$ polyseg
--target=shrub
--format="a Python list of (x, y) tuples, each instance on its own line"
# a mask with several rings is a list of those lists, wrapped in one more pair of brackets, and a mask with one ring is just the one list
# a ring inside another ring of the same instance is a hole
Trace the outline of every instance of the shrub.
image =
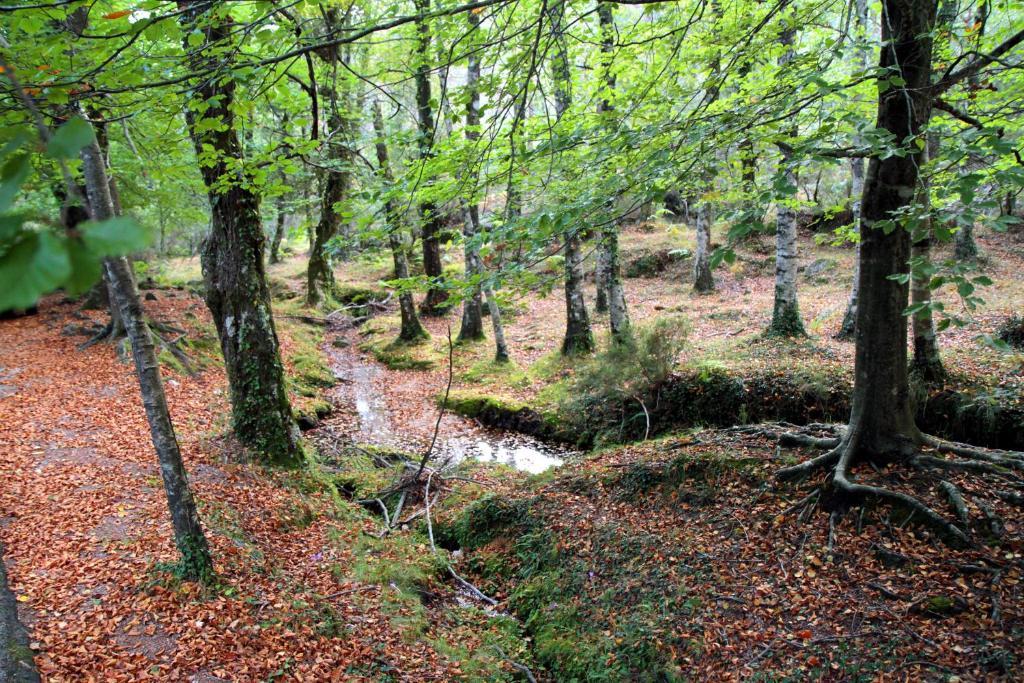
[(671, 375), (686, 341), (689, 329), (688, 323), (682, 317), (664, 317), (649, 325), (635, 328), (622, 340), (615, 342), (578, 369), (571, 388), (561, 406), (561, 411), (569, 423), (573, 425), (584, 435), (605, 432), (616, 427), (621, 431), (646, 433), (651, 401), (658, 389)]
[(998, 338), (1010, 346), (1017, 349), (1024, 350), (1024, 315), (1014, 314), (1007, 319), (1000, 327), (998, 331)]

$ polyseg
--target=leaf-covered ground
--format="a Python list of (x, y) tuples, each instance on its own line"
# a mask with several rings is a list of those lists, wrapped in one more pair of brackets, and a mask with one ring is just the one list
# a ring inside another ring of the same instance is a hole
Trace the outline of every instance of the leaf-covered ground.
[[(119, 362), (109, 345), (77, 350), (82, 338), (61, 335), (65, 324), (76, 321), (75, 307), (52, 299), (43, 303), (39, 314), (0, 324), (0, 345), (4, 350), (0, 406), (0, 459), (5, 480), (0, 490), (0, 529), (10, 581), (31, 634), (38, 668), (47, 681), (183, 680), (196, 682), (290, 680), (452, 680), (459, 666), (441, 655), (425, 638), (410, 638), (394, 623), (417, 606), (392, 598), (403, 589), (368, 580), (359, 563), (389, 561), (389, 547), (367, 550), (363, 531), (376, 531), (377, 523), (350, 504), (336, 502), (319, 486), (297, 473), (271, 473), (253, 465), (241, 464), (229, 441), (223, 440), (229, 414), (223, 373), (213, 364), (195, 378), (169, 372), (166, 387), (172, 414), (216, 560), (219, 584), (209, 591), (177, 583), (159, 564), (176, 559), (166, 505), (131, 365)], [(204, 313), (199, 299), (171, 291), (146, 304), (156, 319), (191, 320), (190, 335), (199, 336)]]
[[(545, 478), (483, 498), (449, 525), (454, 540), (470, 550), (468, 562), (483, 587), (501, 596), (528, 626), (538, 662), (558, 681), (625, 680), (930, 680), (1012, 680), (1019, 675), (1024, 646), (1024, 512), (999, 500), (975, 479), (954, 477), (969, 497), (972, 515), (983, 505), (1001, 519), (999, 530), (975, 524), (981, 548), (952, 551), (897, 510), (856, 508), (836, 520), (830, 535), (829, 513), (805, 504), (810, 487), (773, 487), (773, 471), (800, 453), (778, 452), (772, 439), (723, 429), (605, 451)], [(914, 490), (939, 509), (944, 505), (927, 475), (916, 482), (897, 471), (859, 476)]]

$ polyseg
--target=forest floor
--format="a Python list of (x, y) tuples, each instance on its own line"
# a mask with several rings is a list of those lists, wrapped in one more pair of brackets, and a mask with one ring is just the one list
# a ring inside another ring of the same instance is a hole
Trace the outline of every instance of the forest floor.
[[(328, 400), (335, 410), (307, 435), (318, 453), (307, 472), (270, 471), (250, 463), (228, 436), (226, 385), (205, 307), (189, 290), (159, 287), (145, 304), (153, 317), (185, 326), (201, 368), (195, 376), (167, 367), (167, 396), (216, 561), (218, 584), (208, 590), (177, 582), (165, 567), (175, 556), (160, 480), (133, 374), (107, 344), (79, 350), (83, 338), (65, 334), (68, 325), (102, 318), (50, 296), (35, 315), (0, 323), (0, 463), (7, 479), (0, 491), (0, 534), (10, 581), (41, 674), (47, 681), (521, 680), (526, 666), (541, 680), (974, 680), (1012, 677), (1024, 654), (1024, 513), (966, 477), (954, 476), (980, 520), (980, 548), (952, 551), (897, 515), (874, 509), (840, 518), (830, 543), (829, 514), (799, 505), (809, 488), (768, 486), (773, 469), (807, 453), (778, 450), (764, 435), (733, 430), (690, 430), (644, 443), (567, 456), (566, 465), (535, 476), (467, 459), (435, 511), (437, 544), (459, 552), (432, 554), (421, 517), (380, 538), (381, 520), (350, 499), (381, 489), (395, 473), (348, 446), (353, 442), (420, 453), (431, 440), (448, 371), (446, 329), (458, 317), (426, 319), (433, 340), (414, 348), (389, 348), (396, 316), (388, 310), (359, 328), (311, 326), (295, 321), (298, 258), (271, 269), (281, 286), (277, 308), (282, 345), (298, 409), (311, 412)], [(836, 260), (823, 278), (801, 279), (803, 313), (813, 337), (798, 344), (760, 340), (772, 299), (770, 249), (752, 244), (733, 268), (718, 273), (718, 293), (700, 298), (690, 294), (686, 259), (651, 277), (626, 280), (634, 321), (674, 312), (689, 318), (691, 330), (683, 364), (717, 363), (736, 368), (805, 364), (824, 375), (850, 373), (853, 346), (830, 339), (846, 304), (850, 251), (818, 246), (804, 261)], [(453, 349), (455, 386), (556, 407), (575, 368), (557, 358), (563, 312), (559, 296), (534, 293), (509, 302), (508, 333), (516, 366), (493, 367), (489, 341)], [(974, 339), (1020, 307), (1024, 244), (1001, 237), (981, 240), (995, 284), (973, 326), (942, 335), (947, 365), (967, 382), (1017, 387), (1021, 381), (1020, 359), (979, 346)], [(506, 438), (464, 418), (447, 414), (441, 423), (439, 452), (451, 456), (482, 441)], [(679, 236), (637, 230), (624, 239), (625, 261), (680, 245)], [(458, 593), (444, 577), (448, 558), (499, 601), (497, 612)], [(338, 270), (346, 285), (378, 288), (387, 266), (367, 260)], [(867, 475), (912, 488), (938, 508), (932, 481), (910, 482), (897, 471)], [(370, 418), (360, 403), (359, 385), (378, 388), (383, 400)], [(178, 262), (161, 277), (175, 285), (194, 277), (191, 262)]]

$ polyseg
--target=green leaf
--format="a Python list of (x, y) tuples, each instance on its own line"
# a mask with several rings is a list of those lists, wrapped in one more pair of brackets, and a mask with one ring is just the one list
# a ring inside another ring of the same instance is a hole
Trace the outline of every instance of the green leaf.
[(70, 159), (76, 157), (80, 151), (94, 140), (94, 132), (92, 126), (80, 116), (75, 116), (60, 126), (51, 138), (47, 146), (46, 155), (55, 159)]
[(28, 155), (23, 154), (14, 157), (7, 161), (0, 172), (0, 212), (5, 211), (10, 207), (20, 187), (27, 178), (31, 171)]
[(15, 308), (26, 308), (35, 304), (40, 296), (59, 287), (71, 273), (71, 266), (65, 244), (49, 232), (29, 232), (0, 258), (0, 311)]
[(65, 284), (68, 294), (73, 296), (86, 292), (100, 279), (102, 271), (101, 259), (89, 249), (80, 240), (70, 240), (67, 245), (68, 254), (71, 267), (71, 272)]
[(80, 229), (84, 243), (92, 253), (99, 257), (126, 254), (146, 248), (150, 242), (150, 233), (133, 219), (125, 216), (120, 216), (100, 222), (89, 221), (83, 224)]

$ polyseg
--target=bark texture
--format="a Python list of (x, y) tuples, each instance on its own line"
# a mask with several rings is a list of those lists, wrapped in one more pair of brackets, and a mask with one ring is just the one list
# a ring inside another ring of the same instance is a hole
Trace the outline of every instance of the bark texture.
[(486, 286), (484, 291), (489, 314), (491, 319), (495, 345), (495, 362), (500, 363), (504, 363), (510, 360), (509, 352), (504, 332), (499, 305), (496, 299), (494, 291), (490, 286)]
[[(242, 149), (234, 127), (233, 103), (236, 83), (229, 77), (205, 79), (197, 84), (186, 117), (211, 205), (211, 230), (201, 246), (201, 261), (205, 285), (205, 300), (216, 326), (230, 386), (234, 432), (241, 442), (275, 463), (295, 465), (304, 461), (297, 428), (288, 399), (264, 265), (264, 236), (259, 209), (259, 195), (248, 186), (238, 169), (242, 160)], [(219, 18), (204, 15), (211, 5), (204, 2), (180, 2), (187, 35), (194, 28), (206, 36), (203, 51), (185, 46), (197, 71), (208, 65), (207, 50), (223, 49), (229, 40), (231, 28)], [(199, 125), (209, 118), (224, 124), (216, 127)]]
[(277, 197), (276, 206), (277, 212), (274, 231), (271, 242), (269, 257), (269, 261), (272, 265), (281, 262), (280, 250), (285, 231), (285, 220), (286, 220), (284, 195)]
[(693, 273), (694, 281), (693, 288), (696, 293), (708, 293), (714, 291), (714, 281), (710, 261), (711, 228), (714, 218), (714, 209), (710, 202), (701, 200), (695, 210), (695, 247)]
[[(855, 331), (856, 314), (859, 296), (859, 275), (862, 196), (864, 188), (864, 160), (859, 158), (850, 158), (851, 182), (851, 209), (857, 240), (853, 280), (847, 305), (837, 338), (846, 340), (853, 339)], [(867, 0), (854, 0), (855, 14), (858, 30), (863, 33), (868, 32), (869, 12)], [(870, 67), (871, 57), (866, 48), (859, 51), (860, 64), (864, 68)]]
[[(339, 62), (348, 62), (340, 47), (335, 46), (320, 53), (332, 71), (329, 87), (319, 87), (319, 92), (327, 95), (327, 128), (325, 140), (328, 168), (324, 173), (322, 189), (320, 218), (313, 232), (307, 268), (307, 291), (306, 302), (308, 306), (315, 307), (336, 292), (336, 285), (331, 254), (328, 250), (328, 245), (338, 234), (341, 226), (340, 207), (347, 198), (351, 189), (352, 177), (350, 143), (352, 128), (347, 89), (344, 83), (339, 87), (338, 68)], [(337, 8), (324, 12), (327, 31), (333, 34), (337, 28)]]
[[(151, 333), (143, 312), (142, 303), (129, 263), (125, 257), (106, 258), (104, 268), (130, 341), (142, 400), (159, 464), (177, 546), (181, 555), (180, 572), (184, 578), (209, 582), (214, 576), (212, 560), (191, 491), (170, 415), (161, 379), (159, 365)], [(98, 221), (117, 216), (99, 146), (94, 142), (82, 150), (83, 169), (92, 217)]]
[[(926, 305), (912, 315), (913, 353), (911, 364), (911, 371), (916, 378), (927, 384), (940, 384), (945, 378), (945, 372), (940, 356), (936, 331), (931, 308)], [(932, 218), (930, 214), (930, 188), (923, 179), (920, 184), (917, 202), (925, 216), (920, 225), (912, 246), (912, 261), (918, 265), (912, 270), (911, 289), (911, 303), (916, 304), (929, 304), (931, 299), (930, 278), (930, 255), (933, 238)], [(933, 134), (928, 134), (927, 154), (922, 155), (922, 161), (937, 157), (939, 142), (938, 137)]]

